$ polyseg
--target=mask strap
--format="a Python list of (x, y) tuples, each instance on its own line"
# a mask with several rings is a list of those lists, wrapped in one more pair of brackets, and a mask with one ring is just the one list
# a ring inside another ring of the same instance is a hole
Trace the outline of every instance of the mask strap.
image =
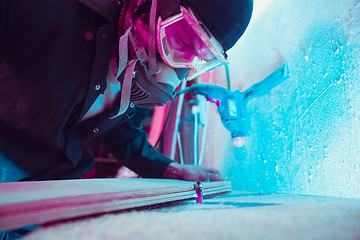
[[(123, 114), (127, 109), (129, 105), (132, 81), (132, 77), (133, 73), (136, 63), (139, 60), (133, 60), (128, 63), (128, 43), (129, 35), (131, 31), (131, 27), (126, 30), (126, 31), (124, 35), (120, 38), (119, 43), (119, 56), (123, 56), (119, 59), (119, 64), (118, 71), (116, 75), (116, 79), (119, 80), (120, 88), (120, 92), (118, 92), (116, 98), (114, 99), (118, 99), (120, 93), (120, 107), (118, 113), (109, 119), (113, 119)], [(125, 76), (123, 82), (121, 83), (119, 79), (121, 75), (125, 68), (126, 68)]]
[[(136, 54), (136, 56), (140, 61), (144, 62), (148, 62), (148, 58), (149, 59), (145, 49), (143, 46), (143, 45), (139, 39), (139, 37), (135, 30), (130, 32), (129, 37), (133, 48)], [(133, 29), (135, 29), (134, 27)]]
[(155, 34), (156, 18), (157, 0), (153, 0), (151, 6), (149, 24), (149, 51), (148, 55), (149, 59), (148, 67), (150, 75), (152, 75), (156, 73), (157, 72), (156, 65), (156, 39)]
[(123, 36), (120, 37), (119, 42), (118, 52), (119, 56), (122, 56), (119, 59), (118, 69), (116, 77), (116, 79), (118, 79), (120, 75), (126, 67), (127, 66), (128, 58), (128, 45), (129, 35), (131, 31), (131, 27), (127, 29)]
[[(110, 119), (114, 119), (119, 116), (123, 114), (128, 108), (130, 101), (131, 86), (132, 86), (133, 73), (137, 62), (140, 60), (136, 59), (135, 59), (130, 61), (126, 68), (125, 75), (121, 88), (120, 92), (117, 95), (121, 94), (120, 99), (120, 105), (118, 113), (110, 118)], [(115, 97), (118, 98), (118, 96)]]

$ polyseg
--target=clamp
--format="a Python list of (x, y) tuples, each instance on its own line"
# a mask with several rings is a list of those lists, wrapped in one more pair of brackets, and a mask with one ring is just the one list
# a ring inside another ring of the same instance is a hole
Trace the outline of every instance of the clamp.
[(203, 195), (202, 190), (203, 186), (201, 182), (196, 182), (198, 183), (194, 184), (194, 188), (196, 195), (196, 202), (198, 203), (202, 203), (203, 201)]

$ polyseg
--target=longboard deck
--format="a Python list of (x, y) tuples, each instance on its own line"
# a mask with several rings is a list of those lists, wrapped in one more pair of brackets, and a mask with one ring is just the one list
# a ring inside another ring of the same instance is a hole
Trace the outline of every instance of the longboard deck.
[[(38, 224), (103, 213), (140, 207), (169, 202), (195, 198), (194, 182), (160, 179), (84, 179), (80, 180), (65, 180), (29, 182), (0, 183), (0, 229), (14, 229), (22, 226)], [(231, 183), (227, 181), (223, 182), (218, 182), (202, 183), (202, 191), (204, 196), (231, 191)]]
[(360, 239), (360, 199), (350, 199), (308, 195), (249, 192), (235, 191), (228, 194), (207, 199), (203, 204), (197, 204), (192, 199), (184, 204), (169, 205), (162, 209), (152, 209), (148, 211), (124, 212), (120, 214), (107, 214), (91, 218), (80, 219), (42, 226), (24, 237), (28, 240), (77, 240), (81, 239), (92, 240), (104, 239), (111, 240), (128, 239), (155, 240), (165, 240), (204, 239), (208, 240), (231, 239), (259, 239), (276, 240), (299, 239), (319, 240), (326, 239)]

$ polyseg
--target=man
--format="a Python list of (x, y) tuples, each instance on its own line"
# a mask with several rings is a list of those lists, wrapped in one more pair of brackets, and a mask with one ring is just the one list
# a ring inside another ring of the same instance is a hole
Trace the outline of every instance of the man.
[(104, 149), (109, 151), (125, 165), (143, 177), (168, 178), (199, 181), (204, 180), (209, 172), (210, 180), (221, 180), (217, 170), (203, 166), (179, 165), (155, 150), (146, 140), (146, 135), (138, 126), (137, 112), (142, 112), (141, 108), (165, 104), (174, 97), (174, 89), (184, 78), (191, 79), (208, 70), (226, 62), (225, 51), (232, 47), (244, 32), (249, 22), (252, 10), (252, 0), (182, 0), (148, 1), (126, 0), (119, 3), (113, 0), (0, 0), (0, 181), (41, 180), (78, 178), (94, 167), (94, 161), (81, 144), (101, 134)]

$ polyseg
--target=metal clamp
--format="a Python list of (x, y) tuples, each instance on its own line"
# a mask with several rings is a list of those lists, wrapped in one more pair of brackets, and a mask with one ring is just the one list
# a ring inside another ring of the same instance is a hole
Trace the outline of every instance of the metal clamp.
[(196, 202), (198, 203), (202, 203), (203, 201), (203, 197), (202, 188), (203, 186), (201, 182), (196, 182), (198, 183), (194, 184), (194, 188), (196, 195)]

